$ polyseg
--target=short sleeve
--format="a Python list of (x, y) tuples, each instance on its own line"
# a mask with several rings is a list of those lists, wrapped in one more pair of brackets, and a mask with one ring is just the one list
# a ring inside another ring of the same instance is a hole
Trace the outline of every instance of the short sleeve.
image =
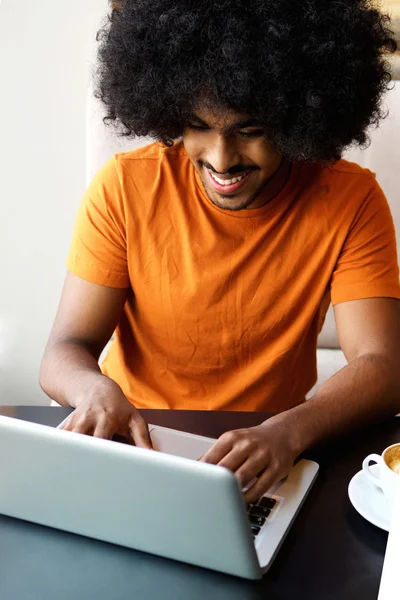
[(399, 271), (398, 266), (395, 229), (388, 203), (382, 190), (374, 178), (371, 189), (362, 203), (353, 220), (342, 248), (331, 282), (331, 296), (333, 305), (347, 301), (375, 297), (390, 297), (400, 299)]
[(66, 262), (67, 269), (74, 274), (93, 283), (111, 287), (124, 288), (130, 286), (127, 259), (125, 218), (123, 194), (118, 173), (117, 157), (115, 155), (97, 172), (85, 193), (76, 218), (72, 240)]

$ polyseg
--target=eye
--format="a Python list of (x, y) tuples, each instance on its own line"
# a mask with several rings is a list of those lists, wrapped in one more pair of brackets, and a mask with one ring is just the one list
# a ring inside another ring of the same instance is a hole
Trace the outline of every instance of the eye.
[(192, 123), (188, 123), (187, 126), (189, 128), (198, 131), (204, 131), (208, 130), (208, 127), (199, 125), (196, 125)]
[(238, 132), (238, 135), (245, 138), (255, 138), (260, 137), (264, 135), (264, 130), (261, 129), (250, 132)]

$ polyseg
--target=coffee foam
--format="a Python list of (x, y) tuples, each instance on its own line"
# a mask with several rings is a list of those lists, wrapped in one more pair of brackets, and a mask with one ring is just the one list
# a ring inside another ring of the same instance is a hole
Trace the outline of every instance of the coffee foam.
[(386, 451), (384, 457), (385, 462), (390, 469), (396, 473), (400, 475), (400, 444), (396, 444), (396, 445)]
[(391, 467), (389, 468), (395, 472), (395, 473), (400, 474), (400, 459), (394, 459), (394, 460), (390, 462), (388, 466)]

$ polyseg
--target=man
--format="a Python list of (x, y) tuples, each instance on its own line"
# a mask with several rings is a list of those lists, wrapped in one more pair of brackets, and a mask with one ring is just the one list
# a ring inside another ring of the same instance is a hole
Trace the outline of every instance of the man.
[[(42, 388), (61, 404), (76, 408), (63, 428), (109, 439), (116, 433), (131, 437), (138, 446), (151, 447), (147, 427), (137, 408), (273, 411), (276, 415), (260, 426), (225, 433), (202, 459), (232, 469), (244, 487), (257, 476), (245, 499), (251, 502), (287, 473), (298, 455), (317, 442), (400, 410), (400, 293), (394, 227), (385, 197), (371, 172), (339, 158), (347, 144), (367, 142), (366, 128), (381, 119), (380, 99), (390, 79), (384, 57), (396, 47), (386, 20), (367, 0), (298, 3), (290, 0), (155, 0), (148, 2), (129, 1), (100, 33), (97, 95), (107, 107), (107, 116), (126, 135), (149, 135), (161, 141), (141, 149), (116, 155), (101, 168), (88, 189), (78, 215), (67, 264), (68, 270), (60, 305), (41, 368)], [(324, 385), (310, 401), (304, 399), (316, 378), (316, 342), (330, 299), (334, 305), (339, 338), (349, 364)], [(115, 339), (100, 371), (97, 360), (115, 329)]]

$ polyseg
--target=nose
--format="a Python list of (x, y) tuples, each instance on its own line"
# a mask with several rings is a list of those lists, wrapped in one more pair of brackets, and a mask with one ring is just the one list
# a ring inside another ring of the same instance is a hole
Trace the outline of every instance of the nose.
[(206, 160), (220, 175), (225, 173), (234, 166), (240, 163), (240, 155), (238, 152), (236, 143), (233, 139), (222, 135), (216, 135), (208, 148), (206, 155)]

